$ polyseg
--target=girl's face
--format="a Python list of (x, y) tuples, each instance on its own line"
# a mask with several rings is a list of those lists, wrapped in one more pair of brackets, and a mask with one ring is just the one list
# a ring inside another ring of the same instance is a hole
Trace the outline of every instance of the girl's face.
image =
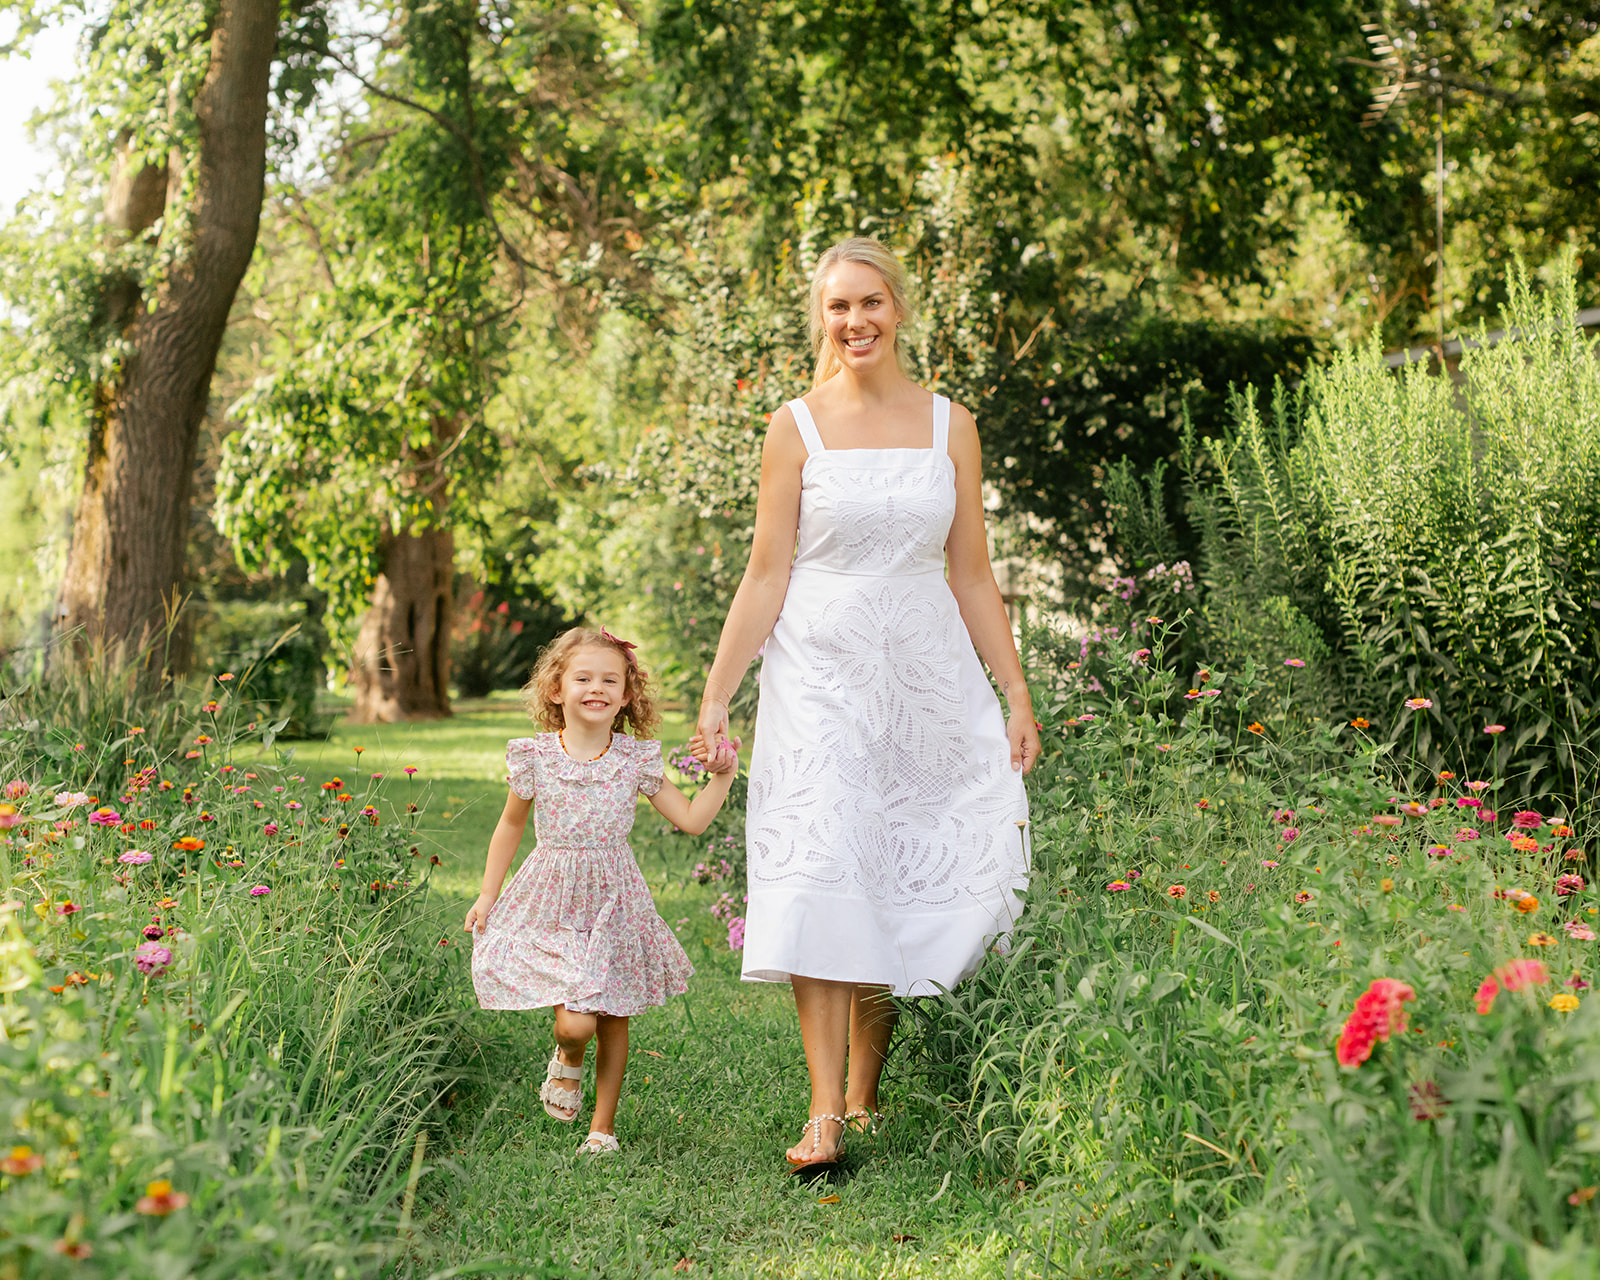
[(827, 338), (845, 368), (864, 373), (886, 361), (893, 365), (896, 327), (900, 319), (885, 281), (873, 267), (861, 263), (845, 262), (834, 267), (824, 279), (821, 302)]
[(597, 728), (609, 726), (629, 700), (627, 692), (626, 663), (622, 655), (610, 647), (585, 647), (573, 654), (561, 677), (559, 701), (567, 726)]

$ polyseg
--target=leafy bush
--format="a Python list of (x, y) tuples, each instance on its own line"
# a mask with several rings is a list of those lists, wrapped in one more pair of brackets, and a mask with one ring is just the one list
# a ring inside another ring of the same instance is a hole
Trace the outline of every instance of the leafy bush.
[[(1301, 717), (1271, 675), (1210, 667), (1202, 689), (1186, 691), (1166, 660), (1176, 633), (1166, 623), (1132, 639), (1149, 657), (1058, 679), (1047, 731), (1054, 740), (1033, 791), (1033, 889), (1009, 950), (953, 996), (917, 1009), (917, 1044), (930, 1087), (1000, 1174), (1029, 1183), (1030, 1242), (1044, 1272), (1302, 1277), (1526, 1276), (1559, 1264), (1589, 1275), (1600, 1254), (1599, 1180), (1600, 1002), (1586, 993), (1596, 974), (1597, 895), (1592, 884), (1593, 817), (1531, 812), (1504, 782), (1442, 774), (1409, 793), (1398, 789), (1387, 745)], [(1483, 982), (1498, 973), (1499, 992), (1485, 1012)]]
[[(1600, 652), (1600, 444), (1600, 370), (1594, 342), (1578, 326), (1574, 274), (1568, 262), (1554, 287), (1539, 294), (1519, 269), (1512, 282), (1507, 318), (1513, 339), (1465, 353), (1460, 387), (1414, 366), (1391, 374), (1376, 346), (1342, 353), (1293, 393), (1280, 386), (1265, 418), (1249, 390), (1234, 396), (1232, 427), (1219, 438), (1188, 442), (1188, 519), (1200, 530), (1203, 646), (1217, 661), (1236, 666), (1293, 647), (1322, 658), (1318, 680), (1303, 687), (1319, 716), (1369, 719), (1392, 744), (1411, 738), (1425, 766), (1516, 777), (1515, 789), (1533, 794), (1581, 796), (1595, 779), (1600, 735), (1594, 672)], [(1173, 543), (1154, 474), (1141, 486), (1125, 466), (1110, 481), (1121, 527), (1150, 561), (1167, 558)], [(1406, 714), (1412, 699), (1427, 700), (1420, 718)], [(1505, 744), (1484, 729), (1507, 725)]]
[(328, 636), (304, 601), (232, 601), (210, 602), (201, 609), (195, 635), (196, 667), (202, 670), (233, 671), (246, 677), (241, 688), (255, 705), (253, 717), (265, 722), (283, 719), (283, 738), (312, 738), (325, 730), (316, 708), (316, 697), (326, 686)]
[(230, 680), (201, 691), (202, 706), (171, 704), (166, 715), (183, 748), (162, 751), (142, 725), (123, 724), (108, 744), (121, 774), (113, 792), (85, 793), (27, 738), (5, 743), (0, 871), (9, 892), (0, 910), (0, 1114), (4, 1207), (0, 1211), (0, 1270), (41, 1275), (64, 1253), (83, 1275), (372, 1276), (406, 1250), (406, 1224), (418, 1177), (425, 1169), (425, 1124), (436, 1099), (454, 1076), (465, 978), (456, 947), (442, 944), (424, 912), (427, 866), (414, 841), (415, 807), (377, 778), (307, 779), (249, 753), (233, 719), (248, 713)]

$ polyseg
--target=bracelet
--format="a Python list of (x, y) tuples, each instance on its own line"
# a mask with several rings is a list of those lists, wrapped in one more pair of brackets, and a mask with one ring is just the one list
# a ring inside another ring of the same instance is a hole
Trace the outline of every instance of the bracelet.
[[(711, 702), (727, 707), (731, 704), (731, 694), (724, 690), (720, 684), (708, 678), (706, 684), (706, 690), (701, 699), (701, 705)], [(712, 689), (722, 691), (722, 697), (712, 697)]]

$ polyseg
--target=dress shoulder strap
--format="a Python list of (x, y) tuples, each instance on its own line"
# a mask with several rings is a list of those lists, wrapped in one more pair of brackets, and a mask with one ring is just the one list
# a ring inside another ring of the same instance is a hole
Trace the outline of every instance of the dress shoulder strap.
[(948, 453), (948, 447), (950, 410), (950, 402), (948, 398), (935, 393), (933, 412), (933, 437), (932, 448), (935, 453)]
[(803, 441), (810, 457), (826, 451), (809, 409), (801, 399), (797, 398), (786, 403), (794, 416)]

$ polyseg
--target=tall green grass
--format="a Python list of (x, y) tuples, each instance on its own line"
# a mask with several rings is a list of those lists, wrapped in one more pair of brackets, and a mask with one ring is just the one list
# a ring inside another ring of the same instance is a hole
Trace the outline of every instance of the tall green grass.
[[(1340, 740), (1314, 725), (1261, 674), (1212, 668), (1178, 684), (1163, 662), (1172, 627), (1164, 623), (1125, 641), (1152, 652), (1084, 690), (1082, 668), (1063, 671), (1053, 696), (1055, 746), (1034, 793), (1035, 882), (1011, 949), (945, 1002), (918, 1008), (917, 1051), (930, 1095), (948, 1106), (951, 1126), (1002, 1174), (1030, 1183), (1032, 1270), (1042, 1274), (1303, 1277), (1510, 1277), (1594, 1274), (1600, 1251), (1600, 1002), (1578, 983), (1597, 981), (1591, 814), (1528, 811), (1504, 778), (1440, 776), (1404, 791), (1386, 745), (1351, 730)], [(1339, 1066), (1333, 1051), (1358, 996), (1380, 977), (1410, 986), (1409, 1023), (1357, 1066)], [(1482, 979), (1515, 959), (1544, 961), (1549, 980), (1499, 997), (1485, 1015), (1473, 1003)]]
[[(146, 700), (135, 683), (112, 699), (85, 685), (114, 676), (109, 667), (62, 691), (52, 710), (35, 688), (26, 715), (12, 704), (0, 730), (0, 780), (13, 784), (0, 850), (4, 894), (0, 1028), (0, 1152), (0, 1272), (19, 1275), (360, 1276), (413, 1269), (411, 1215), (419, 1179), (433, 1167), (426, 1149), (434, 1107), (479, 1051), (460, 1029), (466, 991), (462, 956), (427, 907), (428, 870), (406, 777), (303, 775), (273, 760), (269, 726), (237, 724), (237, 682), (224, 680)], [(139, 947), (164, 949), (141, 970)]]
[[(1465, 352), (1460, 387), (1417, 364), (1394, 373), (1376, 345), (1341, 353), (1292, 392), (1280, 386), (1265, 410), (1251, 388), (1235, 396), (1232, 427), (1220, 438), (1186, 442), (1188, 515), (1201, 537), (1198, 597), (1204, 654), (1232, 668), (1291, 655), (1322, 659), (1298, 691), (1319, 715), (1343, 721), (1361, 716), (1426, 769), (1500, 770), (1527, 793), (1574, 798), (1593, 789), (1600, 767), (1600, 616), (1592, 606), (1600, 594), (1600, 365), (1595, 340), (1577, 325), (1576, 275), (1569, 260), (1553, 266), (1551, 287), (1539, 290), (1519, 266), (1510, 280), (1506, 341)], [(1174, 555), (1158, 474), (1144, 483), (1124, 466), (1107, 482), (1120, 532), (1151, 563)], [(1136, 603), (1159, 614), (1164, 603), (1148, 585)], [(1418, 697), (1431, 702), (1420, 717), (1407, 714), (1404, 703)], [(1483, 732), (1491, 723), (1506, 727), (1503, 738)]]

